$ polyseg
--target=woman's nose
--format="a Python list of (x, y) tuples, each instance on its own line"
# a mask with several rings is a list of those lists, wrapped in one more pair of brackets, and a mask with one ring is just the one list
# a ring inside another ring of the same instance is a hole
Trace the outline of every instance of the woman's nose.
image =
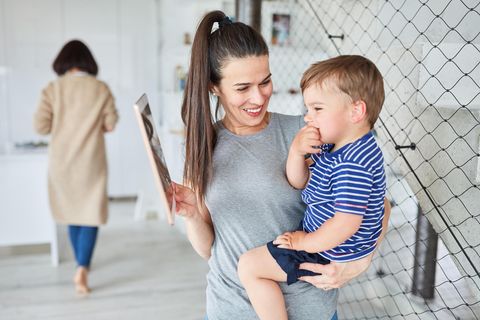
[(250, 101), (252, 104), (259, 105), (263, 105), (266, 99), (266, 95), (263, 93), (261, 89), (257, 87), (258, 88), (254, 88)]

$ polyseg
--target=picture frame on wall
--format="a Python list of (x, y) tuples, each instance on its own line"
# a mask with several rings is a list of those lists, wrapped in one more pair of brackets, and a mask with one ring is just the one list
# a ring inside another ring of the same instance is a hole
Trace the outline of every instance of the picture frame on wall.
[(284, 46), (289, 45), (290, 31), (290, 22), (291, 16), (289, 14), (272, 13), (272, 24), (271, 41), (272, 45)]

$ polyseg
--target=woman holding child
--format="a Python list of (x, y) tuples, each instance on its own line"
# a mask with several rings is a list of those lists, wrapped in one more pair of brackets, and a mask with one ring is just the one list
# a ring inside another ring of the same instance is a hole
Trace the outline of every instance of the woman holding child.
[[(233, 23), (221, 11), (214, 11), (205, 16), (198, 27), (193, 44), (191, 60), (182, 109), (182, 117), (186, 127), (186, 155), (184, 178), (189, 186), (176, 185), (177, 213), (185, 217), (188, 237), (196, 252), (209, 261), (210, 270), (207, 276), (207, 316), (209, 320), (228, 319), (255, 319), (256, 315), (237, 274), (237, 264), (241, 255), (247, 251), (271, 241), (284, 232), (296, 230), (305, 210), (300, 191), (290, 185), (285, 175), (285, 165), (290, 145), (299, 130), (305, 125), (302, 116), (290, 116), (267, 112), (267, 107), (273, 90), (269, 62), (267, 45), (261, 35), (247, 25), (237, 22)], [(336, 319), (337, 288), (366, 270), (371, 260), (372, 254), (358, 260), (346, 263), (316, 264), (302, 264), (301, 267), (315, 272), (306, 271), (299, 281), (292, 285), (280, 284), (284, 297), (289, 319)], [(220, 121), (213, 122), (210, 101), (212, 95), (216, 100), (216, 116), (221, 105), (225, 114)], [(218, 23), (219, 28), (212, 32), (212, 28)]]

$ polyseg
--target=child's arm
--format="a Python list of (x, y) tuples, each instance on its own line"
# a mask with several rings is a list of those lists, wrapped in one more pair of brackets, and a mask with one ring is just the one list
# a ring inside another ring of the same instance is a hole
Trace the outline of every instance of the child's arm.
[(308, 233), (302, 231), (288, 232), (278, 236), (274, 243), (283, 248), (298, 250), (303, 250), (310, 253), (314, 253), (328, 250), (338, 246), (355, 234), (359, 228), (364, 217), (360, 215), (338, 212), (336, 212), (334, 216), (323, 223), (321, 227), (314, 232)]
[(296, 135), (290, 147), (286, 167), (286, 175), (289, 182), (295, 189), (303, 189), (306, 185), (309, 179), (309, 174), (308, 165), (305, 159), (305, 154), (319, 153), (320, 149), (312, 147), (322, 145), (318, 129), (310, 126), (306, 125)]
[(315, 287), (324, 289), (327, 288), (338, 288), (343, 286), (343, 285), (367, 270), (375, 253), (386, 233), (387, 233), (388, 223), (391, 211), (391, 206), (389, 201), (385, 197), (385, 207), (383, 220), (382, 224), (383, 228), (376, 245), (376, 250), (361, 259), (342, 263), (332, 262), (327, 265), (308, 263), (302, 263), (299, 267), (322, 275), (320, 276), (307, 276), (299, 278), (300, 280), (308, 282), (315, 286)]
[(303, 189), (306, 185), (309, 179), (309, 174), (308, 165), (303, 155), (295, 154), (297, 153), (293, 152), (291, 147), (288, 155), (286, 167), (286, 172), (287, 178), (291, 186), (297, 189)]

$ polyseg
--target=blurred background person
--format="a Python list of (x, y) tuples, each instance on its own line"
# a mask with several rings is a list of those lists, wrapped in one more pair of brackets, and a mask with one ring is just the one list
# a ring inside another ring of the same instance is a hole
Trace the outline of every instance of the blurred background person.
[(118, 116), (111, 91), (105, 83), (97, 79), (98, 66), (91, 52), (85, 44), (78, 40), (72, 40), (65, 44), (53, 62), (53, 69), (58, 76), (56, 80), (51, 82), (43, 89), (34, 120), (35, 131), (43, 135), (50, 134), (48, 180), (49, 198), (52, 215), (56, 223), (68, 225), (69, 236), (77, 264), (76, 272), (73, 280), (77, 293), (86, 294), (90, 291), (87, 279), (89, 269), (96, 241), (99, 225), (107, 223), (108, 211), (107, 182), (107, 164), (104, 134), (113, 130), (118, 120)]

